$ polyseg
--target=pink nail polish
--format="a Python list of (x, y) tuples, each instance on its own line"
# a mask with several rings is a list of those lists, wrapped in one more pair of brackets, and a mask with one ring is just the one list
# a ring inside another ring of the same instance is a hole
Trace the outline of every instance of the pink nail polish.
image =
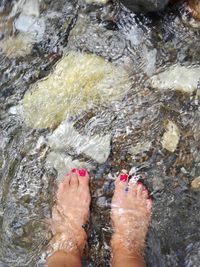
[(76, 167), (75, 169), (74, 167), (71, 171), (72, 173), (76, 173), (77, 171)]
[(79, 175), (83, 177), (86, 176), (86, 170), (84, 169), (80, 169), (79, 171)]
[(65, 176), (69, 176), (69, 173), (66, 173)]
[(126, 174), (120, 174), (119, 179), (120, 177), (120, 181), (126, 182), (128, 178), (128, 175)]

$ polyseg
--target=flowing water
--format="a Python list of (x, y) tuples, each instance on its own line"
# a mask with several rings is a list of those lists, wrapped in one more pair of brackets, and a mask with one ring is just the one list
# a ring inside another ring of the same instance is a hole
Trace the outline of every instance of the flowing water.
[[(132, 13), (117, 2), (100, 6), (70, 0), (50, 1), (13, 0), (0, 2), (0, 102), (0, 244), (0, 267), (28, 267), (42, 266), (46, 256), (47, 244), (51, 237), (46, 221), (50, 217), (57, 183), (66, 171), (73, 166), (84, 166), (90, 169), (92, 202), (90, 223), (87, 228), (89, 244), (84, 256), (84, 266), (109, 266), (110, 254), (109, 243), (112, 229), (109, 221), (110, 203), (113, 192), (115, 176), (122, 170), (139, 175), (140, 180), (147, 186), (154, 200), (153, 214), (148, 236), (145, 255), (147, 266), (162, 267), (198, 267), (200, 260), (199, 183), (191, 182), (200, 175), (200, 108), (199, 104), (200, 56), (200, 22), (193, 19), (184, 1), (169, 7), (162, 13), (145, 15)], [(41, 91), (46, 77), (53, 75), (55, 79), (68, 81), (77, 77), (78, 81), (63, 94), (64, 87), (61, 80), (58, 92), (54, 90), (57, 85), (52, 85), (51, 91)], [(78, 58), (82, 53), (95, 55), (99, 58), (86, 64)], [(58, 118), (53, 112), (64, 103), (71, 106)], [(70, 67), (75, 63), (61, 60), (72, 53), (76, 59), (76, 67)], [(97, 69), (101, 72), (102, 80), (99, 81), (91, 69)], [(104, 79), (102, 68), (113, 72)], [(92, 82), (87, 75), (87, 70), (94, 74)], [(56, 67), (59, 60), (58, 66), (66, 65), (63, 71)], [(72, 73), (80, 68), (78, 75)], [(84, 85), (84, 78), (89, 86)], [(92, 93), (90, 88), (96, 88)], [(108, 91), (112, 93), (105, 97)], [(52, 121), (52, 116), (58, 119)], [(103, 64), (99, 57), (104, 59)], [(123, 80), (124, 90), (121, 86)]]

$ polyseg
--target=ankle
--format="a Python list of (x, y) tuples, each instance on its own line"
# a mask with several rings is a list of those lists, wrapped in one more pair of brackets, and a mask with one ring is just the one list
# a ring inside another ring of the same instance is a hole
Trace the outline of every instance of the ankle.
[(47, 265), (45, 266), (50, 267), (60, 266), (65, 267), (81, 267), (81, 257), (77, 253), (71, 252), (67, 252), (63, 250), (59, 250), (54, 253), (54, 254), (49, 257), (47, 261)]
[(144, 242), (128, 240), (129, 239), (124, 238), (117, 234), (112, 235), (111, 244), (112, 254), (114, 258), (117, 254), (117, 257), (122, 258), (138, 258), (143, 260), (144, 248)]
[(49, 252), (50, 255), (54, 254), (57, 251), (62, 251), (65, 253), (69, 253), (74, 255), (78, 257), (81, 257), (82, 254), (86, 243), (87, 237), (86, 232), (82, 229), (72, 235), (72, 233), (70, 233), (70, 231), (55, 233), (48, 246)]

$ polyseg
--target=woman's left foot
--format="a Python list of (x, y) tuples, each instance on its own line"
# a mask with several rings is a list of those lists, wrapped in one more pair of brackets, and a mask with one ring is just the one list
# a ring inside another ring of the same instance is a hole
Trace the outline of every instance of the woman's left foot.
[(59, 250), (63, 250), (66, 252), (72, 252), (82, 254), (86, 241), (86, 234), (82, 226), (87, 222), (89, 215), (89, 209), (91, 198), (89, 190), (89, 177), (87, 172), (83, 169), (79, 170), (75, 169), (72, 169), (71, 173), (66, 175), (62, 182), (60, 184), (57, 193), (56, 205), (53, 208), (52, 212), (51, 229), (53, 233), (53, 238), (50, 245), (52, 252)]

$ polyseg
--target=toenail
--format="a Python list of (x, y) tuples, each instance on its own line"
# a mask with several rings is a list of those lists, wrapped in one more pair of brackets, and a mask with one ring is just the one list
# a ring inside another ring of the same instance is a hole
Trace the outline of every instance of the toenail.
[(137, 182), (137, 185), (142, 185), (142, 186), (144, 185), (140, 182)]
[(80, 169), (79, 171), (79, 175), (83, 177), (86, 176), (86, 170), (84, 169)]
[(71, 171), (72, 173), (76, 173), (77, 171), (76, 167), (75, 169), (74, 167)]
[(66, 173), (65, 176), (69, 176), (69, 173)]
[(119, 178), (120, 176), (120, 181), (126, 182), (128, 178), (128, 175), (126, 174), (120, 174)]

